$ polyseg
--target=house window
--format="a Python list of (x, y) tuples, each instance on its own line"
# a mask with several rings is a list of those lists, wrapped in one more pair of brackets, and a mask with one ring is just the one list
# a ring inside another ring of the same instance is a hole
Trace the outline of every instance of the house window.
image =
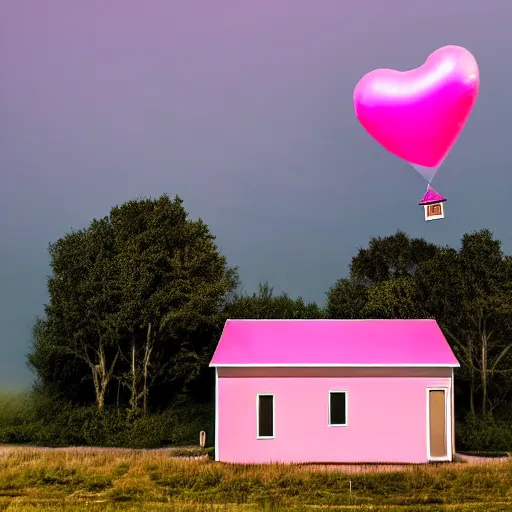
[(348, 402), (347, 399), (347, 391), (329, 391), (329, 426), (348, 426), (347, 407)]
[(259, 439), (270, 438), (274, 438), (275, 435), (274, 430), (274, 395), (270, 394), (257, 394), (257, 436)]

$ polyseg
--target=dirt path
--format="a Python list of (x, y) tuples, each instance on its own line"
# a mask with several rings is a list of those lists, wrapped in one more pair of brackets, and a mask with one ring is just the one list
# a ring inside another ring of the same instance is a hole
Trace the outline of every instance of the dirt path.
[(501, 457), (486, 457), (466, 455), (461, 454), (457, 454), (456, 457), (460, 460), (467, 463), (472, 464), (487, 464), (495, 462), (500, 463), (512, 460), (512, 458), (507, 456)]

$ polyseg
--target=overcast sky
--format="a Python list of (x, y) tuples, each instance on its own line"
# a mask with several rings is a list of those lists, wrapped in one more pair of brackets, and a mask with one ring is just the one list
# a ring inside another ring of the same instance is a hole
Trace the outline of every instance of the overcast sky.
[[(268, 280), (277, 290), (323, 303), (327, 288), (346, 273), (351, 256), (373, 236), (386, 236), (399, 229), (434, 242), (458, 246), (462, 233), (488, 227), (503, 241), (505, 251), (512, 252), (510, 193), (512, 189), (511, 96), (512, 1), (467, 0), (257, 0), (149, 0), (0, 0), (0, 169), (3, 180), (0, 189), (0, 385), (17, 387), (29, 384), (32, 376), (25, 367), (30, 326), (46, 300), (46, 278), (49, 273), (47, 243), (108, 213), (111, 206), (139, 196), (179, 195), (193, 218), (201, 217), (208, 223), (232, 265), (238, 265), (247, 290), (253, 291), (258, 282)], [(409, 165), (381, 149), (358, 124), (353, 112), (352, 91), (360, 76), (377, 67), (404, 69), (420, 66), (431, 51), (447, 44), (465, 45), (480, 62), (481, 94), (468, 125), (434, 181), (434, 188), (447, 197), (446, 220), (426, 223), (418, 203), (425, 190), (425, 182)]]

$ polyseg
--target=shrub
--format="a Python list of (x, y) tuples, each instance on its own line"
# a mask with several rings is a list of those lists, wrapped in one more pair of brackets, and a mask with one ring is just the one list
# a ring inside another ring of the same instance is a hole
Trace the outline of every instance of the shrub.
[(48, 447), (69, 446), (96, 446), (138, 448), (156, 448), (171, 445), (198, 444), (200, 430), (207, 430), (207, 444), (213, 445), (213, 404), (192, 404), (183, 399), (175, 403), (173, 407), (161, 412), (133, 418), (125, 411), (107, 406), (100, 416), (95, 406), (79, 407), (55, 397), (39, 393), (32, 393), (23, 395), (0, 396), (0, 443), (29, 443)]
[(30, 393), (10, 393), (4, 393), (0, 394), (0, 427), (24, 425), (29, 423), (35, 420), (36, 416), (34, 408), (32, 404)]
[(135, 448), (158, 448), (170, 444), (171, 433), (175, 426), (175, 418), (172, 414), (161, 413), (159, 414), (154, 414), (135, 419), (131, 424), (128, 424), (122, 435), (121, 445), (126, 447)]
[(512, 422), (503, 420), (497, 421), (490, 418), (484, 420), (473, 416), (468, 416), (465, 422), (459, 422), (456, 426), (456, 444), (457, 450), (463, 451), (482, 452), (512, 452)]
[(32, 423), (34, 424), (4, 426), (0, 427), (0, 443), (13, 444), (24, 444), (33, 443), (38, 427), (36, 423)]
[(214, 442), (214, 409), (213, 404), (177, 404), (165, 413), (175, 417), (174, 428), (171, 434), (171, 440), (173, 445), (186, 445), (191, 444), (195, 445), (199, 443), (199, 432), (202, 430), (206, 431), (206, 440), (207, 446), (213, 446)]
[(12, 444), (31, 442), (37, 429), (36, 414), (31, 398), (30, 393), (4, 393), (0, 395), (0, 442)]

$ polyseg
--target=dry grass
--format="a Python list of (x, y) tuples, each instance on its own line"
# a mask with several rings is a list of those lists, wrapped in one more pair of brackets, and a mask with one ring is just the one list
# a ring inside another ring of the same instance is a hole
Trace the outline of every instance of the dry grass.
[(173, 458), (173, 450), (142, 450), (75, 448), (58, 449), (2, 447), (0, 451), (0, 511), (75, 511), (169, 511), (192, 512), (210, 510), (243, 511), (263, 510), (284, 511), (326, 510), (333, 511), (349, 510), (426, 511), (450, 510), (493, 511), (512, 510), (512, 462), (498, 459), (490, 461), (417, 466), (375, 465), (328, 466), (316, 465), (227, 465), (205, 460), (186, 460)]

